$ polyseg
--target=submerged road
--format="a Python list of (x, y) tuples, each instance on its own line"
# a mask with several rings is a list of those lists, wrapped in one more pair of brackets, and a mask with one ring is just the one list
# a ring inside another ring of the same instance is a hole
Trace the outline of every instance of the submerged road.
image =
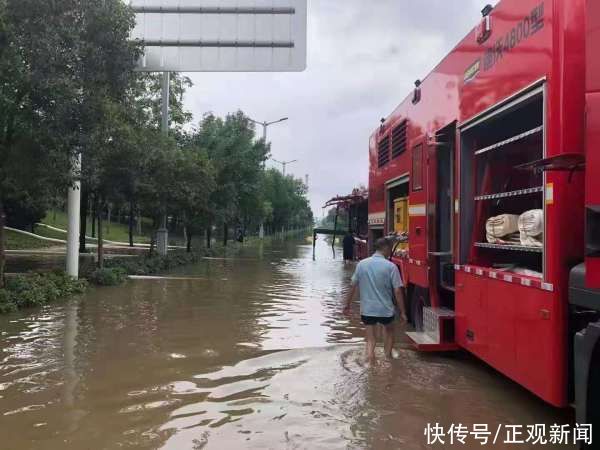
[[(317, 261), (312, 261), (312, 244), (302, 241), (267, 244), (246, 249), (234, 259), (211, 260), (168, 274), (170, 278), (131, 280), (121, 287), (95, 289), (66, 303), (0, 318), (0, 448), (8, 450), (39, 449), (302, 449), (406, 449), (447, 448), (441, 445), (428, 446), (424, 432), (427, 424), (488, 424), (493, 434), (499, 425), (561, 424), (572, 422), (571, 412), (554, 409), (478, 361), (462, 353), (447, 355), (424, 355), (413, 352), (399, 335), (400, 360), (367, 367), (362, 363), (362, 333), (357, 308), (350, 319), (341, 315), (340, 301), (353, 268), (331, 258), (331, 250), (321, 239), (317, 246)], [(470, 436), (460, 448), (530, 448), (524, 444), (501, 444), (483, 447)]]

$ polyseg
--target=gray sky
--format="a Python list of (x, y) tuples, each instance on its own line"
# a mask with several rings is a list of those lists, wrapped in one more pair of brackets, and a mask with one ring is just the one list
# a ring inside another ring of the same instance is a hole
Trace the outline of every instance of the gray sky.
[(186, 107), (193, 112), (195, 123), (208, 111), (221, 115), (241, 109), (254, 119), (271, 121), (287, 116), (290, 121), (269, 127), (269, 139), (272, 143), (272, 156), (279, 160), (299, 159), (298, 163), (288, 166), (288, 172), (300, 177), (310, 174), (310, 200), (316, 217), (321, 217), (323, 203), (334, 195), (349, 193), (353, 187), (368, 182), (368, 140), (371, 133), (378, 125), (380, 118), (388, 115), (412, 89), (414, 80), (424, 77), (481, 19), (480, 10), (491, 0), (308, 0), (308, 69), (301, 73), (198, 73), (190, 74), (195, 86), (186, 93)]

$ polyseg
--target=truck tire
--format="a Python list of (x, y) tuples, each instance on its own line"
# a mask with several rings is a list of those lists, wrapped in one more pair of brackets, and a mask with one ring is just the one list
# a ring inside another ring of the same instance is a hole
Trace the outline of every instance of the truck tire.
[[(574, 342), (575, 386), (576, 419), (579, 424), (591, 424), (593, 430), (600, 428), (600, 322), (589, 324), (587, 328), (576, 333)], [(587, 446), (579, 445), (581, 449), (593, 448), (591, 446)]]
[(411, 293), (410, 302), (410, 314), (413, 326), (417, 332), (422, 332), (424, 327), (423, 326), (423, 308), (429, 306), (430, 306), (429, 294), (427, 289), (418, 286), (414, 286)]
[[(590, 372), (590, 377), (588, 385), (587, 414), (587, 424), (592, 424), (592, 430), (596, 430), (600, 428), (600, 344), (597, 344), (591, 363)], [(593, 448), (589, 445), (581, 448)]]

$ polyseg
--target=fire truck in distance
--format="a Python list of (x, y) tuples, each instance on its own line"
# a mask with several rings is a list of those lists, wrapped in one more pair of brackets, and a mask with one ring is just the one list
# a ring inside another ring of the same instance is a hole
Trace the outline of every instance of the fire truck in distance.
[(600, 150), (600, 59), (595, 54), (600, 45), (600, 0), (502, 0), (494, 7), (485, 7), (481, 24), (469, 33), (378, 127), (370, 138), (369, 201), (369, 242), (395, 231), (409, 233), (408, 246), (398, 249), (393, 259), (400, 268), (407, 286), (407, 309), (416, 331), (407, 334), (421, 351), (466, 350), (554, 406), (564, 407), (576, 402), (578, 422), (600, 425)]

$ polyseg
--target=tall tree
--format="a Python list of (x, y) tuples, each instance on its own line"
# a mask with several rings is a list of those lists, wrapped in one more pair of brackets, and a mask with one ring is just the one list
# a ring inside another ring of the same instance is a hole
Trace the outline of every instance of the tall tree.
[(0, 0), (0, 284), (4, 280), (5, 252), (4, 226), (6, 222), (7, 205), (12, 204), (11, 210), (26, 208), (30, 205), (43, 203), (56, 186), (65, 186), (68, 181), (68, 166), (74, 147), (71, 133), (67, 132), (74, 116), (76, 90), (73, 85), (71, 69), (76, 63), (66, 43), (71, 43), (75, 34), (69, 11), (72, 2), (36, 2), (29, 0)]
[(207, 226), (210, 230), (215, 223), (222, 225), (224, 245), (227, 245), (228, 233), (231, 225), (244, 226), (244, 217), (258, 202), (259, 191), (258, 187), (265, 162), (269, 154), (269, 148), (263, 140), (256, 141), (254, 127), (246, 115), (239, 111), (234, 114), (229, 114), (224, 120), (211, 114), (205, 116), (198, 129), (191, 141), (200, 148), (205, 149), (215, 171), (216, 187), (209, 199), (210, 203)]

